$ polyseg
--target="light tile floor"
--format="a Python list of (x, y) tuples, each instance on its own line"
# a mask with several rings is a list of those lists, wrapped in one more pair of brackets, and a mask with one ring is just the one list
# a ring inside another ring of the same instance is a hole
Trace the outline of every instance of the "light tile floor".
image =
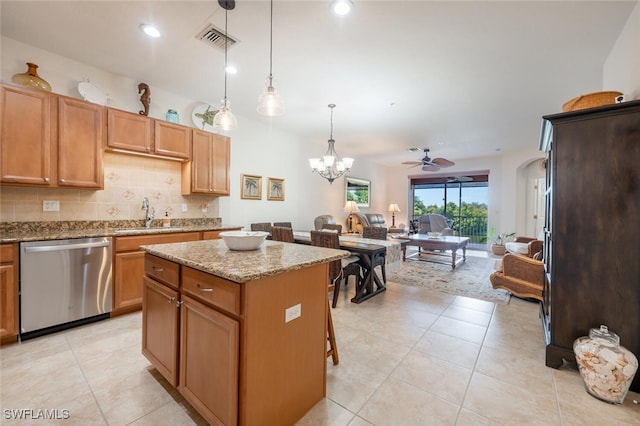
[[(582, 381), (574, 365), (555, 370), (544, 366), (544, 346), (537, 305), (512, 297), (510, 304), (498, 304), (390, 283), (386, 292), (358, 305), (348, 302), (353, 287), (342, 292), (339, 304), (333, 312), (341, 364), (335, 366), (328, 359), (327, 398), (318, 403), (298, 424), (303, 425), (394, 425), (640, 425), (640, 394), (629, 393), (623, 405), (615, 406), (596, 400), (585, 392)], [(48, 409), (69, 410), (70, 418), (51, 423), (69, 425), (180, 425), (205, 424), (202, 418), (170, 387), (141, 354), (141, 313), (136, 313), (0, 348), (0, 424), (49, 424), (41, 420), (12, 420), (13, 410)]]

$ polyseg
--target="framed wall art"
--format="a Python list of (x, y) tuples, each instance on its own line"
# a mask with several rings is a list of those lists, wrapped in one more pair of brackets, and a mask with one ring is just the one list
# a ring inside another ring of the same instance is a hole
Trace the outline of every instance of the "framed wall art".
[(285, 192), (284, 179), (275, 178), (269, 177), (268, 180), (267, 199), (277, 201), (284, 201), (285, 196)]
[(241, 199), (247, 199), (260, 200), (262, 192), (262, 177), (260, 176), (241, 174)]
[(350, 177), (345, 177), (345, 201), (355, 201), (358, 207), (370, 207), (370, 186), (371, 182), (368, 180)]

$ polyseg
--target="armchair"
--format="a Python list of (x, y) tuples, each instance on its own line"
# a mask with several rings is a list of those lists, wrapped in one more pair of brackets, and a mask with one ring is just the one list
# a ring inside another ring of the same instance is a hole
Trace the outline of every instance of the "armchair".
[(453, 236), (453, 229), (451, 229), (447, 219), (445, 216), (437, 214), (428, 214), (420, 217), (419, 222), (419, 233), (424, 234), (431, 232), (441, 232), (445, 236)]
[(519, 297), (526, 298), (532, 298), (541, 301), (543, 300), (544, 276), (544, 269), (543, 262), (523, 255), (507, 253), (502, 260), (502, 271), (496, 271), (490, 275), (490, 281), (493, 288), (495, 289), (499, 288), (504, 289)]
[(537, 253), (543, 249), (543, 243), (544, 235), (542, 231), (537, 238), (525, 237), (516, 237), (513, 242), (506, 242), (505, 247), (506, 252), (511, 253), (521, 254), (525, 255), (529, 257), (533, 257)]
[(336, 224), (336, 221), (334, 216), (330, 215), (319, 215), (321, 216), (317, 216), (314, 220), (314, 226), (315, 230), (321, 230), (325, 224)]

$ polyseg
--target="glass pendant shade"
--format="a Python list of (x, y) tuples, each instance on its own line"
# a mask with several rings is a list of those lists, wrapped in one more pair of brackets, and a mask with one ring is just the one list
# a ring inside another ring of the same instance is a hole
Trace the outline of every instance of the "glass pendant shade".
[(50, 84), (39, 76), (37, 72), (38, 65), (31, 63), (26, 63), (28, 68), (27, 72), (13, 75), (12, 82), (18, 84), (28, 87), (32, 87), (51, 92), (51, 88)]
[(226, 98), (222, 102), (222, 107), (220, 111), (214, 115), (213, 126), (216, 129), (226, 131), (235, 130), (237, 127), (237, 120), (235, 116), (229, 108), (229, 102)]
[(267, 78), (267, 84), (265, 89), (260, 95), (258, 101), (257, 112), (263, 115), (270, 116), (279, 116), (285, 113), (285, 109), (284, 104), (272, 83), (272, 75)]

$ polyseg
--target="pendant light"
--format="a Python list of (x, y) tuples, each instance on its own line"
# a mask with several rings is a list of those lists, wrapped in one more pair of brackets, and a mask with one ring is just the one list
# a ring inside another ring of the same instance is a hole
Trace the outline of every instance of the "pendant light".
[(282, 115), (285, 111), (284, 105), (273, 85), (272, 67), (273, 45), (273, 0), (270, 1), (271, 8), (270, 25), (270, 55), (269, 59), (270, 65), (269, 74), (266, 79), (266, 86), (265, 91), (261, 93), (258, 99), (257, 112), (263, 115), (270, 116), (277, 116)]
[(228, 10), (232, 10), (235, 6), (235, 1), (231, 0), (232, 1), (219, 0), (220, 6), (225, 9), (225, 37), (224, 54), (225, 52), (224, 60), (225, 64), (224, 79), (224, 98), (222, 101), (222, 109), (214, 115), (213, 125), (214, 129), (227, 131), (237, 129), (237, 119), (231, 111), (229, 107), (229, 102), (227, 96), (227, 56), (228, 34), (227, 25), (228, 27)]
[(335, 141), (332, 136), (333, 126), (333, 109), (337, 105), (333, 104), (329, 104), (328, 106), (331, 110), (331, 125), (330, 138), (328, 141), (328, 149), (322, 157), (323, 158), (312, 158), (308, 160), (313, 173), (316, 172), (322, 177), (326, 179), (331, 183), (345, 173), (350, 171), (354, 161), (354, 158), (347, 158), (341, 159), (336, 152), (334, 147)]

